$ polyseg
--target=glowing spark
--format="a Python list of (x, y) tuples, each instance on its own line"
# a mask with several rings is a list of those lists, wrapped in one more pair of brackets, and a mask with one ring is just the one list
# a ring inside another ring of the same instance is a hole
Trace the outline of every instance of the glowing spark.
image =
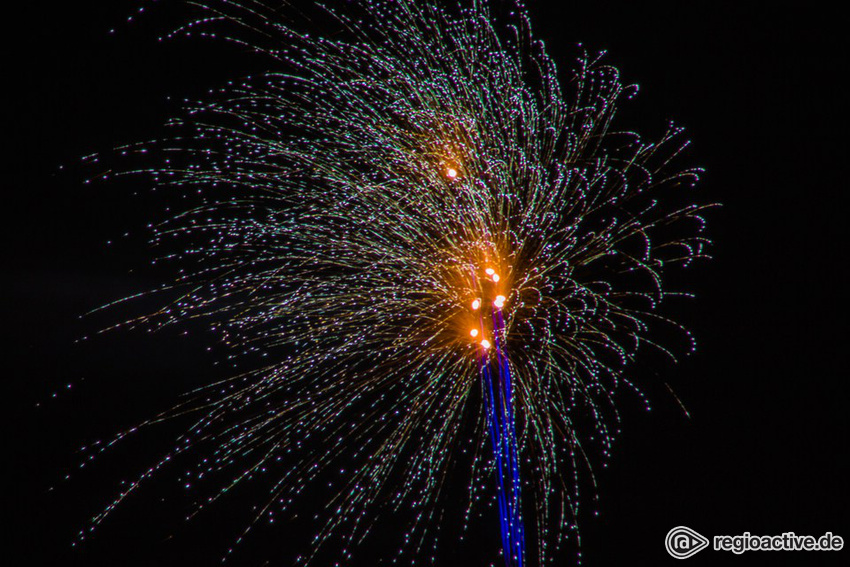
[(479, 332), (477, 329), (472, 329), (471, 331), (470, 329), (470, 334), (473, 338), (478, 336)]
[(473, 300), (472, 305), (471, 305), (473, 310), (477, 310), (480, 308), (481, 304), (481, 300), (477, 298)]
[(497, 308), (501, 309), (504, 305), (506, 298), (505, 296), (501, 295), (497, 295), (494, 301), (494, 306)]
[(480, 343), (481, 345), (485, 350), (490, 348), (491, 346), (491, 342), (486, 339), (482, 339)]

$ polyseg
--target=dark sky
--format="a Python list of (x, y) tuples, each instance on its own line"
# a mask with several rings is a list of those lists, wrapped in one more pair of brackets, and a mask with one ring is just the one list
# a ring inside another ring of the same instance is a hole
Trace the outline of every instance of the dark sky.
[[(847, 333), (847, 210), (841, 202), (847, 189), (846, 75), (848, 59), (837, 9), (802, 3), (675, 2), (529, 1), (536, 30), (565, 73), (577, 55), (576, 44), (609, 52), (609, 61), (642, 90), (628, 116), (636, 128), (659, 128), (670, 119), (686, 126), (693, 143), (692, 158), (707, 169), (698, 198), (724, 205), (710, 216), (714, 261), (696, 267), (686, 279), (699, 298), (673, 310), (699, 338), (699, 353), (648, 378), (671, 384), (691, 415), (688, 419), (665, 389), (652, 390), (654, 411), (645, 414), (636, 400), (624, 413), (624, 429), (611, 466), (600, 474), (599, 515), (584, 517), (582, 554), (586, 565), (673, 565), (662, 544), (667, 530), (682, 523), (705, 535), (837, 533), (850, 540), (848, 442)], [(86, 310), (156, 283), (156, 272), (129, 272), (146, 260), (142, 229), (163, 203), (136, 195), (139, 183), (81, 184), (90, 170), (75, 165), (81, 155), (161, 134), (160, 125), (179, 108), (174, 100), (193, 96), (258, 68), (258, 61), (206, 42), (157, 43), (154, 38), (180, 16), (160, 7), (138, 24), (124, 24), (137, 4), (126, 0), (84, 3), (20, 3), (18, 15), (4, 19), (4, 129), (9, 163), (4, 167), (3, 390), (4, 415), (9, 418), (2, 455), (11, 479), (4, 484), (2, 512), (13, 520), (2, 552), (14, 559), (8, 565), (154, 566), (215, 564), (247, 517), (236, 501), (188, 526), (179, 521), (188, 508), (167, 482), (156, 483), (117, 514), (92, 541), (72, 551), (73, 534), (116, 492), (117, 483), (163, 452), (174, 428), (119, 447), (116, 457), (67, 483), (57, 482), (79, 461), (74, 449), (166, 408), (175, 395), (217, 374), (203, 336), (111, 336), (80, 345), (74, 343), (107, 319), (78, 319)], [(704, 550), (687, 564), (699, 565), (848, 565), (848, 553), (724, 553)], [(260, 533), (255, 548), (234, 558), (234, 565), (261, 565), (264, 558), (286, 557), (305, 537), (297, 527)], [(440, 565), (490, 565), (496, 536), (454, 553), (447, 549)], [(380, 533), (353, 565), (372, 565), (382, 543)], [(318, 506), (323, 495), (318, 491), (307, 495)]]

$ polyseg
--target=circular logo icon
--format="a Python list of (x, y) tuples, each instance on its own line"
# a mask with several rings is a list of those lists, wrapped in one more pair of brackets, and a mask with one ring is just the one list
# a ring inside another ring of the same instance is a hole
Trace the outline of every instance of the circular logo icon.
[(709, 545), (709, 540), (695, 531), (685, 526), (677, 526), (669, 531), (665, 539), (665, 548), (671, 556), (677, 559), (685, 559), (694, 555)]

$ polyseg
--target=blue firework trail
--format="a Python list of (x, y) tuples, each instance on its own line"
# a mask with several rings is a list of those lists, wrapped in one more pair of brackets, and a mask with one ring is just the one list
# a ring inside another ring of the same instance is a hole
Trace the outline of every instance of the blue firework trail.
[(378, 513), (413, 510), (396, 555), (434, 557), (442, 518), (459, 507), (445, 502), (446, 485), (455, 484), (457, 455), (469, 456), (464, 526), (480, 518), (491, 503), (498, 514), (506, 567), (552, 564), (566, 535), (579, 542), (578, 522), (595, 466), (607, 461), (620, 426), (619, 396), (646, 399), (629, 372), (640, 351), (652, 350), (675, 359), (668, 337), (684, 338), (681, 350), (693, 350), (691, 335), (660, 310), (666, 299), (689, 294), (666, 289), (667, 272), (707, 256), (703, 210), (690, 196), (701, 169), (676, 165), (688, 144), (677, 125), (652, 141), (616, 124), (617, 109), (637, 93), (603, 57), (581, 53), (565, 83), (518, 2), (498, 18), (488, 1), (476, 0), (450, 9), (432, 0), (357, 0), (323, 12), (340, 29), (327, 34), (305, 33), (275, 4), (256, 0), (209, 0), (192, 4), (203, 13), (173, 34), (224, 38), (261, 56), (270, 69), (187, 103), (171, 137), (119, 148), (120, 155), (144, 160), (125, 174), (144, 175), (158, 191), (193, 204), (154, 227), (151, 241), (176, 277), (150, 295), (164, 298), (160, 309), (123, 324), (155, 330), (192, 321), (205, 323), (220, 336), (240, 374), (191, 392), (172, 409), (91, 449), (96, 453), (168, 419), (195, 419), (161, 459), (129, 481), (92, 522), (94, 528), (152, 477), (181, 462), (180, 484), (206, 491), (192, 516), (202, 512), (243, 484), (268, 479), (269, 495), (239, 543), (258, 522), (286, 518), (306, 487), (339, 471), (325, 519), (302, 561), (308, 563), (333, 540), (343, 560), (373, 531)]
[(490, 371), (488, 363), (483, 365), (483, 374), (486, 388), (488, 392), (488, 410), (496, 471), (498, 479), (500, 524), (503, 550), (508, 567), (515, 565), (519, 567), (523, 564), (525, 540), (521, 504), (521, 486), (516, 426), (513, 405), (509, 364), (498, 336), (505, 328), (502, 314), (499, 310), (494, 316), (496, 363), (497, 373), (494, 377)]
[[(502, 310), (505, 300), (504, 296), (498, 295), (492, 300), (491, 320), (493, 332), (493, 342), (486, 341), (480, 356), (480, 368), (487, 411), (487, 419), (492, 445), (498, 495), (498, 507), (504, 559), (507, 567), (523, 565), (525, 538), (522, 516), (520, 475), (516, 425), (513, 405), (510, 367), (504, 345), (506, 327)], [(481, 299), (475, 298), (472, 309), (484, 311)], [(472, 269), (472, 282), (477, 283), (475, 268)], [(483, 314), (480, 318), (480, 328), (484, 327)], [(497, 276), (493, 269), (490, 276)], [(493, 353), (490, 357), (491, 346)]]

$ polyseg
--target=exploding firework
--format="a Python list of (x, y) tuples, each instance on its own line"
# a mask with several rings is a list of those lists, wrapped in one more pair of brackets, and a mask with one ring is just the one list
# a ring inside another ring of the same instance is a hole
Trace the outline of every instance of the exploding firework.
[[(400, 539), (399, 555), (417, 556), (448, 509), (471, 521), (484, 508), (498, 512), (505, 565), (550, 564), (565, 533), (577, 534), (582, 478), (607, 457), (620, 423), (615, 400), (623, 389), (641, 393), (626, 374), (638, 351), (654, 349), (667, 354), (664, 326), (691, 336), (657, 309), (671, 293), (661, 283), (667, 270), (706, 256), (700, 205), (691, 204), (689, 193), (700, 171), (674, 163), (688, 143), (674, 125), (653, 142), (615, 127), (616, 108), (635, 93), (601, 57), (580, 55), (564, 85), (541, 43), (533, 39), (523, 7), (503, 15), (483, 0), (452, 10), (426, 0), (365, 0), (327, 11), (339, 32), (318, 36), (306, 33), (263, 2), (209, 0), (202, 16), (177, 32), (225, 36), (266, 56), (269, 70), (189, 105), (168, 140), (123, 148), (125, 155), (143, 151), (157, 163), (127, 173), (149, 175), (162, 191), (200, 195), (198, 204), (156, 227), (153, 238), (179, 273), (160, 293), (169, 298), (158, 311), (126, 323), (155, 329), (198, 319), (221, 333), (245, 368), (237, 376), (190, 393), (178, 406), (143, 426), (188, 413), (197, 416), (166, 456), (134, 481), (93, 521), (99, 525), (119, 503), (176, 458), (195, 459), (192, 478), (229, 478), (198, 506), (207, 508), (229, 489), (268, 467), (277, 473), (256, 519), (283, 515), (302, 490), (332, 466), (345, 468), (345, 481), (328, 500), (326, 521), (316, 536), (306, 562), (333, 536), (341, 538), (343, 558), (371, 531), (378, 510), (414, 509), (414, 518)], [(440, 498), (448, 482), (468, 484), (465, 507)], [(463, 471), (452, 466), (460, 453), (472, 455)]]

